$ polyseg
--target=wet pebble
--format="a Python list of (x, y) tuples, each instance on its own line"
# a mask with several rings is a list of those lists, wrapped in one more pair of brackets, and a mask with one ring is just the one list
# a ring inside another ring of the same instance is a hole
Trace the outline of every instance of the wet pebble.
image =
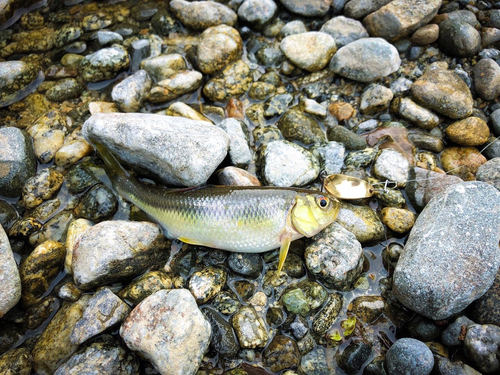
[(462, 57), (472, 56), (481, 50), (481, 38), (479, 32), (472, 26), (466, 22), (458, 19), (449, 19), (440, 23), (439, 28), (439, 41), (438, 41), (440, 49), (445, 53), (451, 56)]
[(0, 318), (8, 312), (13, 307), (17, 304), (21, 297), (21, 282), (22, 282), (12, 250), (7, 236), (3, 228), (0, 228)]
[(321, 165), (321, 169), (325, 171), (327, 175), (332, 174), (340, 173), (342, 167), (344, 162), (345, 149), (344, 145), (338, 142), (332, 141), (319, 146), (314, 146), (311, 150), (318, 159)]
[(152, 80), (146, 72), (145, 70), (140, 70), (122, 81), (113, 88), (111, 95), (112, 99), (123, 112), (138, 112), (146, 98), (147, 94), (150, 90), (152, 85)]
[(325, 303), (314, 318), (312, 325), (314, 332), (319, 335), (324, 335), (331, 327), (335, 322), (342, 308), (343, 302), (342, 296), (338, 293), (333, 293), (335, 294), (330, 294), (328, 301)]
[(429, 24), (419, 28), (412, 36), (410, 40), (414, 43), (421, 45), (427, 45), (433, 43), (438, 40), (439, 34), (439, 26), (435, 24)]
[(485, 100), (491, 100), (497, 97), (500, 93), (500, 68), (496, 62), (492, 59), (486, 58), (487, 59), (482, 59), (475, 65), (473, 70), (474, 86), (475, 91), (479, 96)]
[(251, 150), (248, 143), (247, 136), (248, 131), (245, 124), (238, 120), (233, 118), (228, 118), (217, 124), (218, 127), (225, 131), (229, 139), (229, 156), (233, 165), (243, 167), (247, 166), (252, 161), (253, 157)]
[(468, 327), (464, 342), (464, 349), (467, 354), (475, 363), (478, 368), (484, 373), (496, 373), (500, 368), (500, 363), (499, 359), (500, 353), (500, 327), (493, 325), (481, 325), (473, 324)]
[(404, 187), (408, 180), (408, 176), (410, 165), (408, 159), (399, 152), (393, 149), (386, 148), (379, 151), (375, 159), (373, 167), (373, 173), (379, 180), (395, 182), (399, 186)]
[(31, 374), (32, 370), (31, 359), (31, 354), (28, 348), (17, 348), (8, 352), (0, 357), (0, 373), (7, 374), (12, 374), (27, 375)]
[(439, 326), (431, 320), (426, 318), (419, 315), (415, 315), (411, 320), (408, 326), (408, 329), (411, 336), (416, 339), (427, 343), (432, 341), (439, 337), (443, 331), (442, 326)]
[(357, 241), (363, 244), (382, 240), (385, 236), (385, 232), (384, 227), (381, 221), (374, 211), (368, 206), (359, 206), (351, 204), (345, 202), (341, 202), (341, 206), (339, 212), (336, 222), (344, 227), (348, 231), (355, 235)]
[(121, 44), (123, 41), (123, 36), (118, 33), (112, 31), (104, 30), (99, 30), (95, 35), (95, 37), (97, 41), (100, 46), (104, 46), (112, 44)]
[(224, 101), (232, 97), (239, 97), (248, 90), (252, 82), (252, 79), (250, 75), (250, 70), (247, 64), (241, 60), (232, 63), (227, 66), (215, 77), (209, 80), (204, 87), (203, 90), (204, 95), (211, 100), (215, 102)]
[(211, 333), (210, 324), (199, 310), (195, 300), (189, 291), (185, 289), (176, 289), (171, 291), (161, 290), (143, 300), (128, 316), (120, 328), (120, 335), (126, 344), (131, 350), (139, 352), (163, 373), (174, 374), (195, 374), (209, 345)]
[(342, 16), (338, 16), (333, 18), (328, 21), (321, 27), (320, 31), (328, 34), (333, 37), (338, 48), (342, 47), (356, 40), (369, 37), (367, 30), (365, 28), (361, 22), (353, 19)]
[(489, 129), (485, 121), (477, 117), (470, 117), (451, 124), (451, 125), (446, 128), (446, 134), (452, 141), (462, 146), (476, 146), (484, 144), (487, 140), (490, 134)]
[(108, 288), (104, 287), (99, 289), (88, 302), (81, 319), (76, 323), (71, 336), (71, 342), (78, 345), (99, 334), (117, 325), (128, 315), (131, 310), (129, 306), (118, 297)]
[(240, 350), (240, 346), (235, 333), (230, 323), (215, 310), (209, 307), (205, 307), (201, 310), (211, 326), (212, 332), (210, 347), (222, 356), (231, 358), (237, 355)]
[(367, 144), (365, 138), (357, 134), (342, 126), (338, 125), (328, 129), (328, 133), (327, 133), (329, 141), (335, 141), (343, 144), (347, 150), (362, 150), (367, 147)]
[(446, 147), (441, 154), (441, 160), (442, 168), (448, 173), (459, 177), (466, 181), (470, 181), (475, 179), (475, 176), (479, 167), (488, 161), (475, 147)]
[(238, 9), (238, 16), (241, 20), (258, 29), (263, 27), (267, 23), (272, 20), (278, 9), (276, 3), (272, 0), (245, 0)]
[(428, 375), (433, 368), (434, 360), (431, 350), (422, 342), (418, 340), (410, 338), (402, 338), (395, 342), (389, 349), (386, 355), (385, 363), (389, 374), (398, 374), (400, 373), (416, 375)]
[(37, 89), (44, 79), (44, 75), (36, 65), (21, 61), (5, 61), (0, 63), (0, 108), (10, 105), (22, 99)]
[(114, 78), (120, 70), (128, 68), (130, 60), (129, 59), (127, 50), (123, 47), (117, 44), (116, 44), (111, 47), (98, 50), (98, 51), (88, 55), (80, 62), (80, 73), (83, 79), (88, 82), (96, 82), (108, 79)]
[(254, 278), (258, 277), (262, 273), (263, 266), (261, 258), (259, 254), (247, 253), (231, 253), (228, 258), (228, 266), (232, 271), (245, 277)]
[(261, 184), (257, 177), (249, 172), (243, 169), (230, 166), (224, 168), (217, 173), (218, 178), (220, 186), (221, 185), (249, 186), (261, 186)]
[(9, 197), (15, 197), (20, 196), (25, 183), (35, 175), (37, 166), (36, 158), (30, 137), (24, 132), (17, 128), (11, 127), (4, 127), (0, 129), (0, 167), (2, 170), (2, 174), (0, 177), (0, 189), (3, 195)]
[(318, 71), (324, 68), (329, 62), (336, 51), (336, 47), (335, 40), (328, 34), (321, 32), (307, 32), (300, 34), (295, 34), (285, 37), (280, 44), (280, 48), (286, 56), (293, 64), (302, 69), (312, 72)]
[(289, 141), (298, 141), (303, 144), (308, 145), (316, 143), (324, 142), (326, 139), (325, 135), (321, 129), (317, 120), (302, 111), (299, 106), (295, 106), (288, 109), (279, 120), (277, 124), (278, 128), (281, 132), (284, 138)]
[(396, 103), (397, 110), (400, 116), (410, 122), (426, 130), (431, 130), (438, 126), (441, 120), (435, 113), (428, 109), (419, 105), (410, 99), (408, 98), (402, 98)]
[(338, 360), (339, 367), (348, 374), (354, 374), (360, 371), (364, 363), (369, 357), (372, 351), (371, 346), (364, 342), (360, 340), (353, 340), (344, 350), (340, 356)]
[(391, 230), (399, 234), (403, 234), (409, 232), (413, 226), (416, 219), (416, 217), (414, 213), (406, 209), (391, 207), (384, 207), (381, 212), (381, 218), (383, 223)]
[(242, 53), (242, 40), (237, 30), (227, 25), (222, 25), (209, 28), (200, 35), (200, 40), (197, 52), (198, 61), (198, 65), (201, 71), (206, 74), (212, 74), (219, 71), (228, 64), (239, 59)]
[(232, 26), (237, 22), (237, 14), (224, 4), (206, 1), (197, 2), (196, 4), (181, 0), (175, 0), (170, 3), (170, 11), (180, 20), (183, 25), (196, 30), (203, 30), (210, 27), (224, 24)]
[(332, 71), (344, 77), (360, 82), (370, 82), (389, 75), (393, 73), (399, 69), (401, 62), (397, 49), (382, 38), (363, 38), (348, 44), (338, 50), (331, 60), (329, 66)]
[(274, 372), (278, 372), (283, 370), (297, 367), (299, 365), (301, 357), (296, 343), (289, 337), (282, 335), (276, 335), (263, 353), (264, 360), (267, 366)]
[(249, 349), (254, 348), (261, 348), (266, 346), (269, 335), (265, 322), (258, 314), (252, 306), (243, 306), (231, 317), (231, 322), (239, 341), (241, 347)]
[(476, 323), (465, 316), (459, 316), (442, 332), (441, 340), (445, 346), (452, 347), (462, 345), (468, 327)]
[(212, 302), (212, 306), (216, 308), (220, 312), (225, 315), (231, 315), (236, 312), (240, 308), (241, 304), (238, 298), (235, 293), (230, 290), (228, 291), (222, 291), (216, 296)]
[(445, 147), (444, 143), (442, 139), (426, 133), (424, 132), (416, 132), (408, 134), (408, 139), (413, 145), (419, 149), (430, 151), (434, 153), (440, 153)]
[(168, 54), (156, 56), (142, 61), (139, 68), (145, 70), (148, 74), (155, 82), (159, 82), (169, 78), (177, 72), (186, 70), (187, 66), (183, 58), (180, 54), (175, 53), (171, 54)]
[(314, 241), (306, 248), (305, 255), (306, 265), (310, 272), (321, 280), (329, 287), (338, 290), (349, 290), (352, 286), (353, 282), (358, 278), (361, 272), (363, 263), (363, 254), (361, 245), (353, 234), (337, 223), (333, 223), (320, 233), (313, 238)]
[[(396, 296), (404, 305), (421, 314), (435, 320), (444, 319), (462, 310), (489, 289), (493, 283), (498, 267), (498, 232), (494, 230), (498, 216), (490, 207), (500, 200), (500, 193), (490, 185), (482, 182), (465, 182), (450, 187), (438, 197), (430, 202), (419, 216), (406, 244), (404, 252), (399, 260), (394, 276), (394, 291)], [(450, 220), (455, 228), (462, 228), (458, 231), (447, 231)], [(479, 252), (483, 262), (470, 261), (477, 258)], [(450, 292), (448, 285), (454, 285), (454, 291)], [(446, 238), (441, 235), (444, 229), (447, 234)], [(464, 237), (461, 233), (468, 233)]]
[(351, 302), (352, 304), (351, 310), (358, 318), (367, 323), (371, 323), (378, 319), (383, 312), (386, 306), (384, 299), (381, 296), (374, 295), (370, 296), (361, 296), (356, 298)]
[(360, 111), (365, 114), (372, 115), (379, 112), (382, 112), (388, 108), (393, 97), (392, 91), (384, 86), (376, 84), (370, 84), (365, 90), (361, 96), (360, 100)]
[[(82, 289), (89, 289), (93, 287), (140, 274), (153, 265), (160, 263), (168, 258), (168, 252), (166, 248), (168, 244), (157, 225), (146, 222), (105, 221), (86, 230), (80, 237), (73, 249), (73, 256), (72, 267), (75, 284)], [(95, 249), (106, 249), (106, 251), (99, 251)]]
[(280, 0), (281, 3), (290, 11), (296, 14), (308, 17), (319, 16), (325, 15), (328, 11), (333, 0), (311, 0), (306, 3), (299, 0)]
[(173, 289), (173, 283), (171, 277), (163, 271), (157, 270), (159, 271), (150, 271), (137, 278), (131, 283), (122, 289), (118, 294), (119, 297), (134, 305), (138, 304), (147, 297), (162, 289)]
[(49, 163), (54, 157), (56, 153), (61, 147), (67, 134), (66, 119), (59, 111), (54, 110), (47, 113), (36, 120), (27, 130), (28, 133), (33, 139), (34, 150), (37, 157), (41, 163)]
[(217, 295), (224, 286), (226, 282), (227, 274), (223, 269), (216, 267), (207, 267), (193, 274), (189, 280), (189, 289), (199, 305), (207, 302)]
[(76, 216), (96, 222), (102, 221), (102, 220), (111, 216), (116, 211), (118, 203), (116, 196), (113, 193), (109, 187), (99, 184), (91, 188), (82, 198), (79, 204), (75, 208), (74, 212)]
[(497, 273), (494, 283), (490, 289), (480, 298), (474, 302), (470, 317), (476, 322), (480, 324), (494, 324), (500, 327), (500, 273)]
[(282, 295), (281, 300), (284, 306), (290, 313), (297, 314), (305, 317), (316, 310), (326, 301), (328, 294), (323, 286), (316, 282), (305, 280), (292, 286), (288, 287), (286, 292)]
[(306, 185), (317, 178), (320, 168), (319, 162), (315, 156), (307, 150), (293, 143), (286, 141), (273, 141), (265, 146), (261, 147), (259, 151), (262, 162), (262, 175), (268, 184), (281, 187), (300, 186)]

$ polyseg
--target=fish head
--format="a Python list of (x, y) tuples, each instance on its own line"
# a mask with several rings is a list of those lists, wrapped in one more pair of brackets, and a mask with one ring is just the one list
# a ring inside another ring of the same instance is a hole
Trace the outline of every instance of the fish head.
[(304, 194), (300, 194), (296, 197), (296, 201), (291, 213), (291, 220), (294, 227), (298, 232), (307, 237), (311, 237), (318, 233), (334, 221), (338, 214), (340, 206), (340, 204), (338, 200), (329, 194), (315, 193), (308, 193)]

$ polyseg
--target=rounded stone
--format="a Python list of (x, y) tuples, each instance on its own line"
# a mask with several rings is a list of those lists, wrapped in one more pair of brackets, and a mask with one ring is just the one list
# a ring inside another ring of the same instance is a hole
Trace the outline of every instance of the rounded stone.
[(416, 217), (414, 213), (408, 210), (400, 208), (390, 207), (384, 207), (381, 212), (381, 218), (383, 223), (391, 230), (399, 234), (403, 234), (409, 232), (413, 226), (416, 219)]
[(411, 375), (429, 375), (434, 365), (434, 358), (430, 349), (422, 342), (418, 340), (410, 338), (402, 338), (394, 343), (389, 349), (386, 355), (386, 366), (389, 374), (402, 374), (400, 373)]
[(22, 282), (12, 250), (7, 236), (2, 226), (0, 228), (0, 318), (8, 312), (13, 307), (17, 304), (21, 297), (21, 290)]
[(98, 51), (88, 55), (80, 62), (80, 72), (84, 80), (88, 82), (96, 82), (108, 79), (114, 78), (120, 70), (128, 68), (129, 64), (129, 59), (127, 50), (123, 46), (115, 44), (111, 47), (98, 50)]
[(490, 132), (488, 126), (485, 121), (477, 117), (468, 117), (468, 118), (455, 122), (446, 128), (446, 135), (455, 143), (462, 146), (476, 146), (484, 144), (488, 139)]
[(337, 49), (336, 47), (335, 40), (328, 34), (321, 32), (307, 32), (300, 34), (294, 34), (286, 37), (281, 41), (280, 48), (286, 56), (293, 64), (302, 69), (312, 72), (318, 71), (322, 69), (327, 65)]
[(444, 170), (448, 173), (459, 177), (466, 181), (470, 181), (475, 179), (475, 176), (479, 167), (488, 161), (475, 147), (447, 147), (441, 154), (441, 163)]
[(80, 82), (75, 79), (71, 78), (67, 78), (59, 81), (46, 92), (46, 96), (49, 100), (57, 102), (61, 102), (72, 99), (78, 98), (84, 90), (84, 86)]
[(237, 60), (241, 57), (243, 47), (241, 38), (237, 30), (227, 25), (220, 25), (206, 29), (201, 35), (197, 51), (199, 69), (206, 74), (212, 74), (220, 70), (230, 63)]
[(29, 349), (23, 347), (14, 349), (0, 356), (0, 373), (7, 374), (11, 374), (28, 375), (32, 373), (31, 354)]
[(449, 325), (442, 333), (441, 338), (442, 343), (448, 347), (459, 346), (463, 344), (464, 336), (466, 332), (468, 327), (475, 323), (465, 316), (459, 316), (456, 320)]
[(232, 63), (225, 67), (218, 75), (207, 82), (203, 89), (203, 93), (206, 97), (215, 102), (222, 102), (234, 97), (238, 97), (245, 93), (249, 88), (252, 82), (252, 79), (250, 73), (250, 67), (241, 60)]
[(353, 374), (358, 373), (361, 369), (364, 363), (370, 357), (372, 350), (370, 345), (360, 340), (355, 339), (349, 343), (340, 356), (338, 360), (339, 367), (348, 374)]
[(138, 112), (140, 109), (146, 97), (152, 86), (152, 81), (151, 79), (145, 70), (139, 70), (116, 85), (111, 92), (111, 96), (113, 100), (122, 111), (127, 112)]
[(439, 28), (439, 41), (438, 41), (440, 49), (445, 53), (451, 56), (462, 57), (470, 57), (480, 51), (481, 47), (481, 38), (479, 32), (474, 27), (467, 23), (458, 19), (449, 19), (440, 23)]
[(216, 267), (206, 267), (200, 271), (193, 273), (189, 281), (189, 289), (199, 305), (207, 302), (220, 292), (221, 289), (225, 286), (227, 275), (224, 270)]
[(277, 7), (276, 3), (272, 0), (245, 0), (238, 9), (238, 15), (241, 20), (257, 28), (261, 28), (273, 18), (277, 11)]
[(380, 296), (372, 295), (374, 296), (362, 296), (355, 298), (352, 302), (352, 308), (351, 310), (358, 318), (367, 323), (371, 323), (377, 320), (383, 312), (386, 305), (384, 299)]
[(473, 67), (474, 88), (477, 94), (484, 100), (491, 100), (496, 98), (500, 93), (500, 68), (494, 59), (487, 58), (483, 58)]
[(232, 271), (245, 277), (254, 278), (258, 277), (261, 273), (263, 269), (263, 266), (261, 258), (259, 254), (243, 253), (231, 253), (228, 258), (228, 266)]
[(399, 186), (405, 187), (408, 177), (410, 165), (408, 159), (399, 152), (393, 149), (386, 148), (379, 151), (375, 159), (372, 171), (377, 178), (383, 181), (389, 181), (394, 182)]
[(328, 21), (321, 27), (320, 31), (328, 34), (333, 37), (338, 48), (342, 47), (356, 40), (369, 37), (368, 33), (361, 22), (353, 19), (342, 16), (336, 16)]
[(347, 150), (362, 150), (367, 147), (367, 143), (365, 138), (357, 134), (342, 126), (338, 125), (328, 129), (327, 135), (329, 141), (335, 141), (344, 144)]
[(487, 374), (492, 373), (497, 373), (500, 368), (500, 363), (499, 359), (500, 351), (500, 327), (491, 324), (485, 325), (481, 325), (473, 324), (468, 327), (464, 342), (464, 349), (468, 356), (474, 361), (476, 365), (482, 372)]
[(212, 333), (210, 345), (211, 349), (215, 350), (218, 354), (224, 357), (231, 358), (237, 355), (240, 350), (240, 346), (235, 333), (230, 323), (225, 320), (217, 311), (209, 307), (205, 307), (201, 310), (210, 324), (212, 329)]
[(350, 204), (345, 202), (341, 202), (341, 206), (336, 220), (338, 224), (342, 225), (345, 229), (355, 235), (356, 239), (362, 244), (378, 242), (385, 238), (385, 229), (383, 224), (373, 209), (369, 206), (361, 206)]
[(370, 84), (365, 90), (361, 96), (360, 101), (360, 110), (363, 114), (372, 115), (377, 113), (382, 112), (388, 108), (392, 100), (394, 95), (390, 89), (384, 86), (376, 84)]
[(102, 184), (98, 184), (91, 188), (83, 197), (80, 202), (75, 208), (74, 212), (76, 216), (96, 222), (101, 221), (109, 217), (117, 210), (118, 200), (110, 188)]
[(414, 43), (420, 45), (427, 45), (433, 43), (438, 40), (440, 30), (438, 25), (434, 24), (429, 24), (420, 28), (412, 35), (411, 40)]
[(237, 14), (224, 4), (208, 1), (202, 1), (194, 3), (181, 0), (174, 0), (170, 2), (170, 10), (183, 25), (196, 30), (203, 30), (210, 27), (224, 24), (232, 26), (237, 22)]
[(312, 327), (315, 333), (319, 335), (324, 335), (331, 327), (335, 322), (342, 308), (343, 304), (343, 300), (342, 296), (338, 293), (330, 294), (328, 301), (326, 302), (316, 315), (312, 323)]
[(278, 128), (281, 132), (284, 138), (289, 141), (298, 141), (303, 144), (308, 145), (316, 143), (324, 142), (326, 138), (317, 120), (302, 111), (297, 105), (287, 110), (279, 120), (277, 124)]
[(289, 369), (297, 367), (299, 365), (301, 357), (297, 345), (293, 340), (286, 336), (280, 335), (276, 335), (263, 353), (263, 357), (266, 364), (273, 372), (279, 372), (285, 369)]
[(306, 2), (299, 0), (280, 0), (283, 5), (290, 11), (296, 14), (308, 17), (321, 16), (325, 15), (328, 11), (333, 0), (310, 0)]
[(397, 71), (401, 64), (399, 54), (395, 47), (381, 38), (362, 38), (346, 45), (338, 50), (331, 60), (329, 66), (332, 71), (344, 77), (360, 82), (371, 82), (389, 75)]
[(44, 80), (44, 74), (40, 70), (36, 64), (31, 64), (27, 62), (19, 61), (5, 61), (0, 63), (0, 108), (3, 107), (8, 106), (22, 99), (37, 89)]
[(232, 316), (231, 321), (232, 325), (237, 335), (241, 347), (245, 349), (262, 348), (266, 346), (269, 335), (266, 324), (256, 311), (252, 306), (243, 306)]
[(494, 284), (492, 286), (484, 295), (473, 303), (471, 314), (471, 318), (476, 322), (480, 324), (492, 324), (500, 326), (500, 272), (498, 272), (495, 278)]

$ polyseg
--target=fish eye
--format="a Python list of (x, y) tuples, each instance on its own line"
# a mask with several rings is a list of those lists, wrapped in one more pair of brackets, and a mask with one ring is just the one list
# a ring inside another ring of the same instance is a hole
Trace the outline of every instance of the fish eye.
[(325, 197), (320, 197), (318, 203), (319, 201), (319, 206), (323, 208), (327, 207), (328, 203), (328, 199)]

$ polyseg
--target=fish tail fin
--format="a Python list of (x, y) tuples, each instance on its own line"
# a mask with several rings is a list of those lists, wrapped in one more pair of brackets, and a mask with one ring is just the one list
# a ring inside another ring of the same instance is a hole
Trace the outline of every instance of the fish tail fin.
[(92, 144), (97, 151), (100, 155), (104, 163), (107, 174), (116, 190), (119, 184), (130, 180), (130, 175), (122, 166), (114, 155), (102, 144), (92, 140)]

